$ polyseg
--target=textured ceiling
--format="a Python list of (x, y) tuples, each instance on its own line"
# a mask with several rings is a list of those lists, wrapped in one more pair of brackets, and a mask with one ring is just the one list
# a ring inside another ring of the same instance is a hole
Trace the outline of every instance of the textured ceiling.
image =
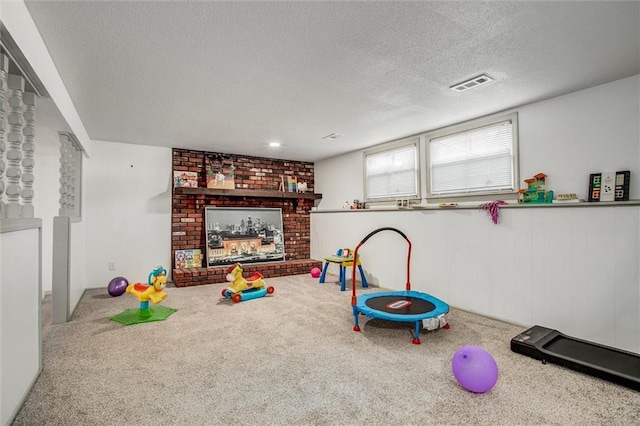
[[(449, 2), (76, 2), (37, 2), (25, 1), (91, 138), (97, 140), (225, 152), (310, 162), (640, 73), (640, 2)], [(449, 86), (485, 72), (497, 81), (463, 93), (454, 93)], [(344, 135), (334, 141), (321, 139), (332, 132)], [(278, 150), (266, 146), (271, 140), (283, 143)]]

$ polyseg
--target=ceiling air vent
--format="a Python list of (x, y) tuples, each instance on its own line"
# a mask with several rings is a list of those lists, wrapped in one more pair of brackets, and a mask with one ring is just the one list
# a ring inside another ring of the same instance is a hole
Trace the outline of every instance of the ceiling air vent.
[(488, 83), (494, 80), (485, 74), (482, 74), (466, 81), (456, 84), (449, 88), (457, 92), (462, 92)]

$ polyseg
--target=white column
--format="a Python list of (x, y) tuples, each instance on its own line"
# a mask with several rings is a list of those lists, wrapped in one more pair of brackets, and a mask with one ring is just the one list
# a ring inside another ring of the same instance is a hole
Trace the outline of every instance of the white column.
[(25, 87), (25, 81), (23, 77), (16, 75), (9, 74), (8, 79), (8, 114), (7, 118), (8, 126), (7, 140), (8, 144), (6, 155), (8, 166), (6, 174), (8, 184), (6, 190), (7, 199), (6, 218), (17, 218), (21, 217), (21, 211), (20, 198), (21, 192), (20, 179), (22, 174), (21, 165), (22, 156), (21, 147), (23, 139), (22, 130), (23, 118), (22, 114), (23, 108), (23, 103), (22, 99)]
[(5, 141), (5, 107), (9, 61), (8, 57), (5, 55), (0, 55), (0, 218), (5, 217), (5, 211), (6, 207), (5, 202), (5, 174), (6, 166), (4, 153), (6, 148)]
[(59, 133), (60, 149), (60, 200), (59, 216), (71, 216), (75, 209), (75, 169), (76, 163), (74, 157), (76, 154), (76, 149), (68, 134), (64, 133)]
[(34, 218), (34, 208), (33, 204), (34, 192), (33, 188), (34, 178), (34, 168), (35, 164), (34, 157), (35, 145), (34, 141), (35, 135), (35, 103), (36, 97), (35, 93), (28, 92), (23, 94), (24, 113), (23, 114), (24, 121), (23, 134), (24, 138), (22, 146), (23, 157), (22, 162), (23, 171), (22, 176), (22, 190), (21, 194), (23, 203), (22, 208), (22, 218)]

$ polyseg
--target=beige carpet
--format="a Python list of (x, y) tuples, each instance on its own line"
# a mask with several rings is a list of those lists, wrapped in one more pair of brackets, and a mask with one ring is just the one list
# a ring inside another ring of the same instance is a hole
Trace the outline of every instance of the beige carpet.
[[(420, 425), (431, 424), (472, 425), (625, 425), (640, 424), (640, 392), (510, 352), (509, 341), (524, 328), (454, 309), (450, 317), (451, 329), (421, 333), (422, 346), (411, 344), (412, 330), (403, 324), (361, 318), (363, 333), (354, 333), (349, 292), (340, 292), (337, 283), (317, 284), (319, 280), (303, 275), (266, 280), (277, 289), (273, 296), (235, 304), (220, 297), (221, 284), (187, 288), (168, 288), (169, 297), (162, 304), (179, 310), (165, 321), (125, 327), (107, 318), (137, 305), (136, 299), (127, 294), (114, 299), (103, 289), (86, 291), (70, 323), (47, 327), (43, 333), (44, 370), (13, 424), (20, 425)], [(491, 391), (475, 395), (460, 387), (451, 373), (451, 358), (457, 349), (468, 344), (483, 346), (494, 356), (500, 371), (499, 381)]]

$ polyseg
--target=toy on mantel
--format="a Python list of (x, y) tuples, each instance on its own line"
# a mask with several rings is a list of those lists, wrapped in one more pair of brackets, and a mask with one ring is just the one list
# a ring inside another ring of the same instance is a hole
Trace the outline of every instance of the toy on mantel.
[(148, 275), (148, 284), (138, 283), (129, 284), (126, 288), (125, 292), (134, 295), (138, 300), (140, 304), (138, 309), (129, 309), (109, 319), (126, 325), (130, 325), (143, 322), (158, 321), (164, 320), (177, 310), (176, 309), (159, 306), (152, 308), (149, 307), (149, 302), (155, 305), (163, 301), (168, 296), (164, 291), (166, 286), (167, 276), (166, 278), (167, 271), (162, 266), (158, 266)]
[(243, 269), (240, 263), (236, 263), (228, 268), (226, 278), (231, 284), (222, 290), (222, 297), (229, 298), (236, 303), (243, 301), (262, 297), (273, 294), (275, 290), (273, 286), (266, 286), (263, 276), (259, 272), (255, 272), (250, 278), (243, 278)]
[(547, 176), (543, 173), (539, 173), (523, 181), (527, 184), (527, 188), (519, 190), (518, 203), (538, 204), (553, 203), (554, 194), (552, 190), (546, 190), (546, 180)]

